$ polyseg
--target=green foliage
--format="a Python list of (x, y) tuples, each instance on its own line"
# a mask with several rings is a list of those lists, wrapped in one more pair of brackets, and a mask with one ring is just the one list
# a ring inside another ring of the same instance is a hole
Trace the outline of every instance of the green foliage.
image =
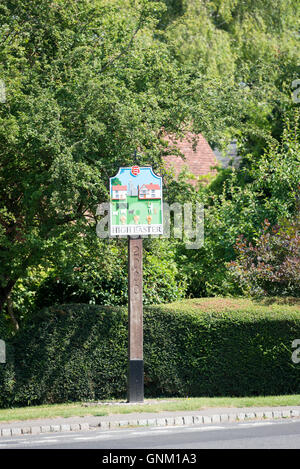
[[(82, 246), (82, 251), (77, 252), (77, 258), (75, 263), (67, 262), (59, 268), (52, 269), (31, 295), (33, 297), (32, 311), (56, 304), (69, 303), (82, 303), (104, 305), (126, 305), (128, 300), (128, 275), (127, 244), (125, 240), (119, 240), (101, 241), (96, 239), (87, 251), (85, 242)], [(183, 298), (186, 290), (186, 281), (179, 273), (175, 260), (175, 252), (168, 240), (153, 240), (144, 240), (143, 273), (143, 284), (144, 304), (155, 304), (171, 302)], [(24, 296), (19, 293), (19, 298)]]
[(299, 110), (295, 110), (290, 117), (285, 115), (282, 137), (278, 143), (269, 145), (265, 150), (259, 161), (252, 165), (249, 174), (253, 181), (252, 187), (262, 201), (267, 211), (275, 213), (278, 211), (278, 217), (288, 217), (299, 210), (299, 202), (300, 160), (300, 132), (299, 119), (300, 115)]
[(296, 111), (292, 121), (286, 122), (281, 143), (276, 145), (270, 145), (265, 151), (259, 161), (252, 165), (250, 170), (245, 167), (239, 171), (232, 169), (222, 173), (223, 181), (223, 187), (221, 191), (220, 180), (212, 182), (212, 187), (208, 187), (207, 191), (199, 192), (199, 198), (205, 205), (204, 246), (197, 250), (186, 250), (183, 243), (178, 245), (178, 261), (183, 271), (187, 274), (189, 281), (188, 293), (196, 297), (229, 294), (234, 295), (243, 293), (242, 285), (233, 280), (227, 265), (230, 261), (234, 261), (237, 255), (234, 248), (237, 239), (241, 235), (250, 242), (258, 239), (265, 219), (273, 226), (285, 219), (290, 220), (297, 214), (298, 208), (300, 169), (300, 160), (298, 114)]
[[(74, 398), (87, 399), (93, 398), (95, 395), (105, 397), (122, 394), (126, 380), (126, 334), (124, 313), (116, 309), (95, 308), (91, 306), (75, 305), (68, 307), (59, 307), (46, 310), (22, 331), (22, 340), (14, 339), (14, 356), (5, 366), (3, 371), (10, 370), (11, 381), (13, 385), (11, 389), (10, 404), (16, 403), (20, 400), (26, 405), (31, 403), (36, 404), (40, 402), (65, 402)], [(5, 391), (8, 384), (1, 382), (3, 399), (1, 405), (5, 403)], [(116, 366), (111, 367), (112, 362)]]
[[(198, 310), (193, 303), (184, 307), (179, 304), (166, 307), (151, 306), (144, 309), (144, 325), (145, 396), (239, 396), (288, 394), (297, 393), (299, 389), (299, 365), (292, 362), (292, 342), (300, 333), (299, 313), (296, 306), (289, 309), (279, 304), (275, 310), (271, 305), (263, 308), (253, 305), (240, 311), (229, 307), (220, 311), (218, 307)], [(124, 398), (126, 394), (127, 372), (127, 314), (122, 308), (77, 305), (62, 305), (46, 309), (36, 316), (8, 343), (12, 351), (8, 363), (0, 368), (0, 406), (4, 407), (73, 401)]]
[(176, 262), (176, 246), (168, 240), (157, 239), (153, 239), (150, 243), (146, 244), (145, 249), (145, 254), (143, 262), (143, 291), (144, 297), (143, 301), (145, 305), (165, 303), (176, 301), (185, 297), (187, 286), (187, 279)]
[[(295, 106), (291, 97), (291, 83), (299, 76), (299, 43), (298, 39), (299, 23), (299, 3), (295, 0), (279, 0), (275, 2), (255, 0), (241, 2), (229, 0), (201, 2), (194, 0), (184, 0), (182, 4), (182, 12), (164, 31), (166, 39), (178, 60), (188, 68), (196, 81), (201, 102), (195, 113), (195, 122), (206, 121), (203, 103), (208, 99), (212, 103), (216, 103), (215, 88), (227, 107), (219, 106), (224, 118), (224, 126), (219, 137), (225, 141), (235, 135), (239, 144), (240, 154), (249, 151), (256, 157), (261, 154), (270, 138), (270, 133), (278, 140), (282, 132), (284, 113)], [(209, 122), (204, 133), (212, 143), (221, 129), (209, 128)], [(204, 127), (199, 122), (199, 131), (203, 133)], [(238, 125), (235, 121), (233, 115), (238, 116)], [(234, 103), (230, 97), (236, 96)]]
[[(162, 130), (180, 136), (187, 130), (203, 133), (212, 144), (224, 149), (233, 136), (237, 139), (240, 154), (244, 156), (240, 175), (222, 174), (208, 195), (201, 189), (198, 193), (182, 181), (168, 184), (167, 200), (186, 200), (203, 200), (207, 205), (206, 246), (198, 252), (188, 252), (175, 241), (177, 267), (167, 260), (162, 261), (160, 283), (150, 289), (150, 273), (158, 271), (160, 261), (149, 254), (149, 267), (145, 263), (146, 302), (163, 301), (185, 293), (185, 278), (190, 278), (189, 293), (198, 294), (238, 293), (228, 277), (225, 263), (234, 258), (233, 246), (237, 236), (243, 234), (251, 240), (265, 217), (275, 224), (278, 215), (288, 217), (293, 210), (295, 186), (299, 165), (297, 139), (285, 134), (285, 116), (292, 114), (297, 105), (293, 102), (291, 84), (298, 76), (298, 58), (299, 2), (292, 0), (260, 1), (213, 0), (204, 2), (193, 0), (169, 0), (159, 1), (137, 0), (44, 0), (17, 0), (0, 4), (0, 79), (6, 87), (6, 103), (0, 103), (0, 312), (8, 315), (8, 298), (22, 320), (38, 299), (35, 292), (48, 284), (49, 303), (67, 299), (107, 304), (125, 302), (124, 258), (106, 250), (107, 266), (97, 254), (95, 261), (84, 254), (90, 247), (90, 233), (95, 231), (97, 204), (108, 199), (108, 181), (121, 165), (130, 165), (137, 148), (140, 155), (139, 164), (151, 164), (159, 173), (162, 155), (172, 152), (162, 141)], [(119, 282), (111, 270), (116, 263), (122, 273)], [(48, 280), (41, 279), (35, 271), (52, 272)], [(181, 273), (183, 281), (175, 284)]]
[(209, 312), (183, 311), (178, 304), (175, 309), (159, 310), (154, 306), (149, 312), (146, 320), (145, 351), (147, 390), (150, 395), (189, 396), (239, 396), (277, 394), (284, 394), (292, 390), (296, 391), (299, 387), (299, 379), (296, 367), (291, 361), (291, 344), (299, 329), (299, 314), (272, 314), (271, 310), (264, 313), (256, 313), (254, 309), (245, 312), (228, 310), (227, 312), (213, 311)]
[(78, 250), (77, 249), (76, 257), (72, 256), (59, 266), (53, 269), (40, 285), (36, 292), (36, 297), (34, 307), (36, 309), (40, 309), (44, 306), (65, 303), (80, 303), (110, 305), (116, 305), (125, 304), (127, 300), (127, 256), (126, 243), (115, 241), (109, 243), (98, 240), (95, 233), (90, 233), (91, 238), (88, 244), (86, 239), (81, 245), (77, 244)]
[(117, 170), (120, 165), (131, 165), (134, 151), (138, 148), (142, 155), (140, 164), (147, 163), (158, 167), (160, 163), (161, 145), (159, 137), (162, 128), (174, 132), (186, 118), (187, 109), (183, 99), (186, 87), (184, 76), (167, 47), (155, 37), (158, 22), (165, 9), (162, 3), (141, 0), (116, 2), (103, 0), (59, 1), (17, 0), (0, 6), (1, 59), (0, 76), (5, 83), (7, 100), (0, 106), (0, 196), (2, 203), (0, 209), (0, 305), (1, 309), (17, 281), (27, 275), (27, 269), (38, 266), (51, 267), (62, 258), (72, 243), (78, 236), (85, 236), (92, 225), (95, 229), (97, 204), (108, 199), (108, 180)]

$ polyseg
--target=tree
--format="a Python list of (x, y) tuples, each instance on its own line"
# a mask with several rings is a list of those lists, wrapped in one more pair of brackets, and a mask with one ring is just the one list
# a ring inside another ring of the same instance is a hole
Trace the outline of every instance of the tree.
[[(287, 111), (295, 106), (292, 97), (292, 82), (299, 77), (299, 54), (298, 33), (299, 3), (295, 0), (278, 0), (274, 1), (248, 0), (241, 2), (233, 0), (213, 0), (202, 2), (195, 0), (183, 0), (181, 1), (166, 1), (170, 11), (169, 17), (173, 11), (173, 21), (168, 24), (162, 33), (179, 61), (191, 70), (198, 79), (198, 93), (202, 92), (201, 101), (201, 109), (197, 109), (194, 117), (200, 132), (205, 131), (205, 135), (212, 144), (216, 144), (216, 138), (220, 129), (220, 139), (225, 142), (235, 137), (238, 141), (240, 155), (251, 154), (252, 159), (260, 157), (267, 145), (274, 139), (280, 140), (284, 125), (283, 119)], [(216, 129), (212, 123), (212, 128), (203, 129), (203, 100), (208, 99), (212, 105), (216, 98), (212, 91), (216, 86), (222, 98), (228, 105), (226, 109), (219, 107), (225, 119), (224, 128)], [(235, 101), (228, 99), (228, 95), (235, 96)], [(235, 122), (234, 115), (239, 115), (239, 121)], [(231, 112), (232, 119), (228, 118)]]
[(159, 3), (141, 0), (115, 3), (103, 0), (59, 1), (16, 0), (3, 2), (0, 7), (1, 41), (1, 58), (0, 75), (5, 83), (7, 98), (0, 108), (0, 243), (0, 306), (2, 311), (17, 280), (24, 275), (30, 266), (59, 262), (63, 257), (72, 255), (72, 242), (88, 230), (95, 229), (96, 206), (108, 197), (108, 177), (117, 173), (118, 166), (131, 163), (133, 151), (139, 147), (145, 161), (157, 164), (160, 145), (159, 136), (162, 127), (175, 131), (185, 117), (181, 97), (183, 91), (180, 70), (173, 61), (166, 47), (155, 39), (154, 32), (163, 8)]
[(111, 180), (111, 184), (112, 186), (115, 185), (121, 185), (121, 182), (119, 178), (114, 178)]
[[(63, 257), (72, 255), (74, 239), (89, 229), (94, 229), (96, 205), (108, 199), (108, 181), (121, 165), (131, 165), (136, 148), (141, 155), (139, 163), (153, 166), (156, 171), (160, 169), (162, 153), (170, 152), (162, 138), (163, 132), (180, 134), (194, 121), (208, 131), (226, 128), (232, 120), (234, 104), (239, 100), (222, 81), (206, 84), (206, 78), (180, 63), (162, 34), (162, 22), (167, 18), (165, 2), (142, 0), (44, 0), (7, 0), (0, 5), (0, 29), (1, 43), (0, 78), (5, 82), (7, 98), (0, 108), (0, 223), (1, 227), (0, 238), (0, 308), (3, 309), (16, 282), (32, 266), (59, 262)], [(181, 13), (180, 7), (175, 16)]]
[[(266, 7), (259, 0), (255, 1), (256, 32), (262, 30), (264, 45), (262, 54), (254, 33), (247, 39), (252, 26), (251, 20), (252, 6), (250, 0), (239, 10), (238, 4), (229, 0), (225, 2), (122, 0), (6, 0), (0, 4), (0, 77), (6, 88), (6, 101), (0, 105), (0, 309), (7, 309), (13, 319), (10, 295), (18, 279), (26, 275), (27, 269), (37, 266), (55, 265), (74, 253), (77, 238), (90, 239), (86, 234), (89, 230), (95, 230), (96, 204), (108, 200), (108, 181), (122, 165), (131, 165), (135, 149), (139, 151), (141, 164), (151, 164), (157, 172), (161, 167), (161, 155), (172, 151), (163, 140), (163, 132), (181, 135), (188, 128), (208, 136), (211, 142), (217, 143), (237, 135), (242, 143), (254, 135), (254, 142), (261, 148), (273, 128), (272, 113), (280, 116), (289, 96), (282, 80), (286, 69), (294, 79), (296, 55), (293, 51), (295, 40), (291, 35), (296, 31), (295, 2), (288, 2), (288, 8), (278, 0), (276, 8), (282, 12), (280, 19), (273, 13), (269, 18), (270, 2)], [(277, 68), (278, 52), (273, 47), (279, 42), (283, 44)], [(193, 48), (184, 46), (194, 35)], [(268, 58), (266, 68), (258, 66)], [(270, 27), (271, 40), (265, 27)]]

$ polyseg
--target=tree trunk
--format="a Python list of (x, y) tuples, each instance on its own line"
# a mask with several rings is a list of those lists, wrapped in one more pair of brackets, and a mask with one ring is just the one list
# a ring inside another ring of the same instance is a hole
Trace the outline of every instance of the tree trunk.
[(7, 298), (6, 304), (7, 306), (7, 310), (10, 317), (12, 323), (16, 331), (20, 330), (19, 329), (19, 324), (15, 316), (14, 315), (13, 309), (13, 305), (10, 294), (9, 294)]

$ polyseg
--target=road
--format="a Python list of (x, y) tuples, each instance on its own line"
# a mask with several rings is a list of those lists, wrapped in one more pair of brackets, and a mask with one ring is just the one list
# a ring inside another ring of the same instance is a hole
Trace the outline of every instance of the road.
[(158, 427), (144, 427), (119, 429), (106, 431), (96, 429), (85, 432), (73, 432), (52, 434), (26, 435), (15, 437), (0, 438), (0, 449), (108, 449), (114, 450), (135, 449), (155, 449), (159, 450), (170, 449), (292, 449), (300, 449), (300, 420), (284, 419), (282, 420), (227, 423), (217, 425), (211, 424), (198, 426)]

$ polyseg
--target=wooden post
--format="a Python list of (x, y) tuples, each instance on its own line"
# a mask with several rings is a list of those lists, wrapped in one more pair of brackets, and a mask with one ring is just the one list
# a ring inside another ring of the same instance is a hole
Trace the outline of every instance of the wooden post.
[(128, 239), (128, 325), (129, 331), (128, 352), (129, 357), (128, 376), (128, 402), (143, 402), (144, 398), (144, 374), (143, 351), (143, 288), (142, 275), (143, 241), (141, 237), (137, 238), (129, 238)]

